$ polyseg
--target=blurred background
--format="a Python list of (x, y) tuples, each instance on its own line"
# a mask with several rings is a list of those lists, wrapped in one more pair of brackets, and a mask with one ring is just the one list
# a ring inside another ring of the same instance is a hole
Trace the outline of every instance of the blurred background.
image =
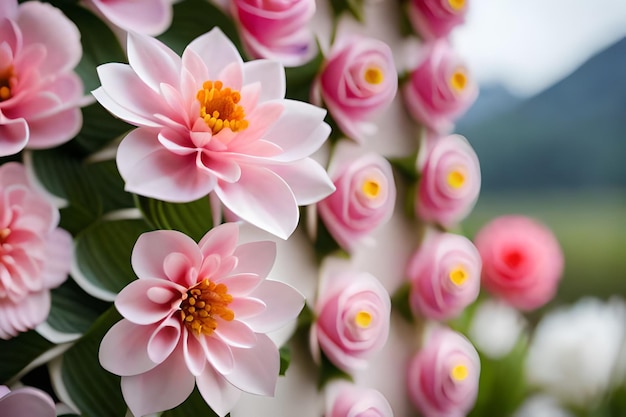
[(556, 302), (568, 302), (587, 294), (605, 298), (612, 294), (626, 295), (626, 3), (622, 0), (527, 0), (523, 1), (499, 0), (472, 3), (467, 22), (453, 32), (452, 40), (456, 49), (464, 57), (481, 86), (481, 93), (476, 103), (458, 123), (456, 130), (470, 140), (481, 161), (483, 186), (478, 205), (463, 225), (470, 237), (490, 219), (501, 214), (517, 213), (529, 215), (541, 220), (554, 230), (565, 252), (566, 268)]

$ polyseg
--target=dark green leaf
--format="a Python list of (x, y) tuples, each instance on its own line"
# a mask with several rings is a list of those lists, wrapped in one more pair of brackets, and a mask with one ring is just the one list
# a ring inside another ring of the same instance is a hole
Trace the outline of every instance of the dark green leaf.
[(284, 376), (290, 364), (291, 360), (291, 351), (288, 346), (284, 346), (279, 349), (280, 359), (280, 369), (279, 374), (280, 376)]
[(68, 333), (85, 333), (103, 312), (109, 308), (110, 304), (94, 298), (86, 293), (70, 278), (61, 286), (51, 291), (52, 301), (52, 306), (47, 321), (51, 327), (61, 332)]
[(124, 182), (120, 175), (115, 160), (106, 160), (101, 162), (90, 163), (86, 165), (86, 171), (93, 189), (101, 199), (103, 212), (106, 213), (120, 209), (135, 208), (134, 195), (124, 190)]
[(327, 357), (322, 351), (321, 354), (321, 362), (319, 370), (318, 387), (320, 389), (324, 387), (328, 383), (333, 380), (338, 379), (343, 379), (348, 381), (353, 382), (352, 376), (344, 371), (335, 366)]
[(76, 146), (88, 154), (98, 151), (114, 140), (130, 130), (132, 126), (112, 115), (98, 103), (94, 103), (81, 109), (83, 117), (83, 124), (81, 130), (71, 143)]
[[(187, 417), (192, 416), (217, 417), (217, 416), (204, 400), (197, 389), (195, 387), (194, 390), (188, 399), (178, 406), (173, 409), (164, 412), (161, 417)], [(226, 415), (230, 417), (230, 414)]]
[(415, 323), (415, 318), (412, 312), (410, 305), (409, 297), (410, 297), (411, 286), (409, 282), (406, 282), (398, 288), (391, 298), (393, 308), (406, 320), (411, 323)]
[(44, 338), (32, 329), (31, 331), (20, 334), (12, 339), (6, 340), (0, 339), (0, 384), (4, 384), (21, 371), (36, 358), (54, 346), (53, 344)]
[(137, 196), (137, 204), (146, 219), (154, 228), (180, 231), (198, 241), (213, 227), (212, 213), (208, 196), (192, 202), (186, 203), (171, 203), (153, 199)]
[(318, 44), (318, 53), (310, 62), (298, 67), (290, 67), (285, 69), (287, 86), (286, 97), (292, 99), (309, 102), (311, 95), (312, 81), (320, 71), (324, 58), (323, 54)]

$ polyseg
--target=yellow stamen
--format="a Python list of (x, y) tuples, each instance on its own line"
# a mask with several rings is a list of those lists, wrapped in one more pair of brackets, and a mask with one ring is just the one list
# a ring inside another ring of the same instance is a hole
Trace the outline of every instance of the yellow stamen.
[(456, 268), (452, 269), (449, 273), (449, 278), (451, 282), (457, 286), (461, 285), (469, 278), (469, 274), (466, 270), (466, 269), (461, 266), (457, 266)]
[(372, 316), (368, 311), (362, 310), (356, 314), (356, 315), (354, 319), (356, 324), (360, 327), (362, 328), (366, 328), (370, 325), (372, 320)]
[(448, 0), (449, 5), (451, 6), (453, 10), (458, 11), (462, 9), (465, 5), (465, 0)]
[(467, 367), (466, 366), (462, 364), (458, 364), (451, 369), (450, 376), (456, 381), (462, 381), (466, 379), (469, 375), (469, 371)]
[(464, 69), (459, 68), (454, 72), (450, 78), (449, 82), (451, 87), (457, 92), (462, 92), (466, 87), (468, 82), (468, 78), (466, 73)]
[(362, 184), (361, 188), (364, 195), (369, 198), (375, 198), (379, 195), (381, 188), (381, 186), (379, 182), (373, 179), (366, 179)]
[(234, 299), (228, 292), (227, 286), (222, 283), (217, 284), (207, 279), (205, 279), (187, 291), (180, 306), (181, 316), (181, 320), (187, 327), (192, 332), (197, 335), (203, 334), (208, 335), (212, 334), (218, 325), (217, 317), (230, 322), (234, 318), (234, 312), (226, 306)]
[(466, 180), (465, 174), (460, 170), (456, 169), (449, 173), (447, 177), (447, 181), (450, 186), (455, 189), (457, 189), (461, 188), (464, 184)]
[(245, 118), (245, 112), (242, 106), (238, 104), (241, 99), (240, 93), (229, 88), (223, 88), (223, 83), (220, 81), (204, 81), (203, 88), (198, 91), (196, 97), (200, 103), (200, 115), (211, 130), (214, 135), (225, 128), (229, 128), (234, 132), (242, 131), (248, 127), (248, 122)]
[(384, 74), (382, 70), (378, 67), (369, 67), (365, 72), (364, 77), (365, 81), (370, 84), (378, 85), (384, 81)]

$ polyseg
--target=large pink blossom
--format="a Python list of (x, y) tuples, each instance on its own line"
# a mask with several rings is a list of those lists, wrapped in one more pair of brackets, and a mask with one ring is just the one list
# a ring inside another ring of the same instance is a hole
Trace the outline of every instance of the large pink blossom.
[(236, 223), (226, 223), (211, 229), (198, 243), (178, 231), (153, 231), (140, 236), (132, 252), (131, 262), (138, 279), (124, 288), (115, 299), (115, 306), (124, 318), (112, 327), (102, 340), (99, 357), (103, 368), (122, 377), (121, 385), (124, 398), (134, 415), (139, 416), (169, 409), (183, 402), (191, 393), (195, 384), (208, 405), (220, 416), (227, 414), (238, 400), (241, 391), (268, 396), (273, 395), (279, 372), (279, 349), (265, 333), (278, 329), (296, 318), (304, 303), (303, 296), (285, 283), (265, 279), (274, 263), (276, 247), (272, 241), (252, 242), (238, 245), (239, 229)]
[(83, 94), (83, 83), (73, 69), (81, 59), (82, 51), (79, 30), (61, 11), (50, 5), (34, 1), (24, 2), (18, 6), (17, 0), (3, 0), (0, 9), (0, 156), (15, 154), (26, 147), (35, 149), (53, 147), (69, 140), (77, 134), (82, 124), (82, 115), (79, 108)]
[(9, 390), (6, 386), (0, 385), (0, 415), (10, 417), (56, 417), (55, 404), (49, 394), (39, 389), (31, 387), (24, 387), (13, 390)]
[(454, 123), (473, 103), (478, 95), (478, 87), (468, 67), (445, 39), (425, 44), (423, 54), (423, 59), (416, 68), (411, 71), (408, 81), (404, 84), (402, 90), (407, 109), (414, 119), (433, 131), (440, 134), (447, 134), (453, 129)]
[(361, 143), (376, 133), (377, 127), (370, 120), (388, 107), (396, 95), (398, 83), (397, 73), (391, 49), (386, 43), (375, 38), (355, 36), (342, 38), (333, 44), (320, 73), (312, 92), (314, 102), (320, 102), (320, 98), (343, 133), (350, 138)]
[(317, 318), (310, 332), (310, 343), (314, 357), (319, 358), (320, 350), (339, 369), (349, 372), (366, 368), (369, 362), (386, 344), (389, 333), (391, 304), (389, 294), (376, 277), (366, 272), (352, 270), (342, 262), (330, 258), (323, 269), (318, 291), (319, 293), (314, 308)]
[(430, 40), (448, 36), (453, 29), (459, 25), (463, 24), (468, 10), (468, 4), (469, 0), (410, 0), (408, 3), (408, 18), (414, 29), (419, 35), (425, 39)]
[(480, 287), (481, 259), (477, 250), (470, 240), (463, 236), (455, 234), (434, 232), (426, 237), (424, 241), (411, 258), (407, 267), (407, 276), (411, 285), (410, 298), (410, 305), (414, 314), (437, 320), (445, 320), (456, 317), (469, 305), (477, 299)]
[(336, 188), (335, 192), (318, 203), (317, 210), (328, 231), (342, 248), (350, 250), (360, 241), (391, 218), (395, 206), (396, 190), (393, 174), (390, 163), (382, 156), (373, 152), (368, 153), (358, 152), (358, 148), (349, 145), (345, 146), (339, 145), (334, 153), (329, 172)]
[(393, 417), (393, 412), (388, 400), (384, 397), (382, 393), (374, 389), (357, 386), (347, 382), (343, 381), (330, 383), (325, 389), (326, 393), (326, 417)]
[(65, 230), (57, 228), (60, 216), (58, 209), (31, 184), (27, 177), (24, 166), (14, 161), (0, 165), (0, 339), (8, 339), (37, 326), (47, 318), (51, 306), (50, 289), (56, 287), (65, 281), (69, 273), (73, 252), (72, 238)]
[(314, 57), (317, 52), (316, 42), (309, 24), (315, 13), (316, 7), (315, 0), (232, 0), (233, 14), (238, 22), (243, 43), (250, 55), (256, 58), (268, 58), (277, 60), (287, 66), (297, 66), (305, 63)]
[(531, 310), (541, 307), (555, 295), (564, 267), (564, 259), (560, 244), (550, 229), (536, 220), (520, 215), (506, 215), (494, 219), (480, 229), (475, 238), (475, 243), (483, 261), (482, 282), (488, 291), (515, 307), (524, 310)]
[(424, 221), (436, 223), (446, 228), (454, 227), (469, 214), (477, 202), (481, 186), (481, 176), (479, 160), (474, 150), (465, 137), (458, 135), (451, 135), (442, 137), (427, 137), (425, 145), (422, 149), (425, 154), (424, 163), (420, 170), (421, 175), (416, 196), (416, 214)]
[(89, 8), (94, 9), (106, 19), (114, 25), (126, 31), (130, 31), (152, 35), (157, 35), (162, 33), (170, 26), (173, 16), (172, 4), (175, 0), (84, 0), (85, 5)]
[(440, 327), (431, 331), (420, 351), (415, 354), (408, 366), (407, 379), (409, 396), (412, 402), (424, 417), (464, 417), (473, 407), (477, 398), (480, 369), (480, 361), (477, 351), (463, 335), (448, 328)]
[(326, 111), (307, 103), (285, 99), (285, 75), (283, 65), (267, 60), (243, 62), (236, 48), (222, 32), (216, 28), (194, 40), (183, 52), (182, 59), (157, 39), (130, 33), (128, 39), (128, 64), (110, 63), (97, 68), (103, 86), (92, 92), (102, 105), (117, 116), (139, 127), (128, 134), (117, 149), (117, 164), (128, 191), (153, 198), (174, 202), (186, 202), (195, 200), (213, 192), (234, 215), (285, 239), (294, 231), (299, 219), (298, 205), (313, 204), (335, 190), (324, 169), (309, 156), (321, 146), (331, 131), (323, 121)]

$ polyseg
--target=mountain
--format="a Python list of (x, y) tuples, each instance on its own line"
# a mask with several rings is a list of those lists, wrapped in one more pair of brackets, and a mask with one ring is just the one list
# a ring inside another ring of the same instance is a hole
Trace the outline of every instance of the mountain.
[(589, 187), (626, 187), (626, 37), (592, 57), (567, 77), (540, 93), (527, 99), (520, 100), (501, 91), (495, 95), (493, 86), (478, 98), (474, 114), (469, 112), (457, 126), (457, 132), (466, 136), (471, 142), (480, 158), (484, 191), (508, 189), (575, 189)]

